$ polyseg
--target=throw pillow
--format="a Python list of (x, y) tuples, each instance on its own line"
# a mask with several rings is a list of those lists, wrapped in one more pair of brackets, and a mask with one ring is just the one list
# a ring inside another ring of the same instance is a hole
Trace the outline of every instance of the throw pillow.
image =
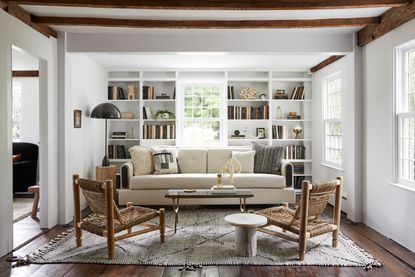
[(178, 172), (177, 158), (176, 157), (175, 151), (170, 151), (166, 149), (153, 149), (153, 155), (155, 170), (154, 174), (177, 174)]
[(254, 171), (254, 167), (255, 151), (241, 151), (243, 152), (236, 151), (232, 151), (232, 158), (234, 158), (240, 162), (241, 166), (241, 173), (253, 173)]
[(151, 148), (143, 146), (134, 146), (129, 149), (130, 154), (132, 159), (133, 167), (133, 173), (135, 176), (153, 174), (154, 172), (154, 168), (153, 157), (152, 153)]
[(254, 172), (257, 173), (280, 174), (280, 168), (284, 153), (284, 147), (276, 146), (272, 146), (260, 144), (253, 142), (252, 149), (256, 152), (255, 156), (254, 167)]

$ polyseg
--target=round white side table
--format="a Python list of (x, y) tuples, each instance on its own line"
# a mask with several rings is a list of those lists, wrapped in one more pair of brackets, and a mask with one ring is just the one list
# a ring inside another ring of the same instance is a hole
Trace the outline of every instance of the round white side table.
[(256, 256), (257, 252), (257, 238), (256, 231), (257, 227), (263, 226), (267, 224), (267, 218), (261, 215), (248, 213), (239, 213), (235, 214), (229, 215), (223, 219), (228, 223), (236, 227), (235, 247), (235, 251), (237, 256), (246, 256), (251, 257)]

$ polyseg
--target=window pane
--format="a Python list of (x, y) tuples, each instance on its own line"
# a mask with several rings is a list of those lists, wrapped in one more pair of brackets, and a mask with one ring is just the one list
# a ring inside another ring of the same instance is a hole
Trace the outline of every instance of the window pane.
[(220, 97), (221, 85), (212, 84), (191, 84), (184, 86), (184, 107), (185, 111), (183, 120), (184, 124), (183, 137), (182, 141), (183, 145), (188, 146), (213, 145), (218, 145), (220, 142), (220, 132), (221, 104)]
[(411, 112), (415, 112), (415, 50), (408, 53), (408, 111)]
[(400, 151), (401, 161), (401, 178), (406, 180), (415, 181), (414, 177), (414, 173), (415, 167), (414, 168), (415, 156), (415, 119), (410, 117), (406, 118), (401, 118), (401, 126), (402, 128), (400, 138), (400, 143), (401, 147)]
[(21, 137), (21, 107), (22, 103), (21, 102), (22, 90), (21, 83), (15, 82), (13, 82), (12, 101), (12, 140), (15, 141), (20, 141)]

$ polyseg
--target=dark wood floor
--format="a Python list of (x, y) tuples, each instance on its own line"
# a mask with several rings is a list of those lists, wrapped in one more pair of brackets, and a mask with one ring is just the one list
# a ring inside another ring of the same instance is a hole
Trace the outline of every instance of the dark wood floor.
[[(81, 264), (62, 264), (40, 265), (31, 265), (14, 268), (6, 260), (11, 254), (0, 259), (0, 276), (121, 276), (125, 277), (130, 276), (155, 276), (159, 277), (170, 276), (207, 276), (211, 277), (219, 276), (223, 277), (234, 276), (386, 276), (415, 276), (415, 254), (363, 224), (355, 224), (346, 219), (342, 219), (342, 232), (353, 240), (361, 247), (372, 254), (379, 260), (386, 265), (381, 268), (375, 268), (368, 271), (362, 268), (344, 267), (289, 266), (233, 266), (205, 267), (194, 272), (182, 272), (176, 267), (140, 266), (89, 265)], [(15, 255), (23, 256), (35, 250), (69, 227), (56, 226), (31, 242), (14, 252)]]

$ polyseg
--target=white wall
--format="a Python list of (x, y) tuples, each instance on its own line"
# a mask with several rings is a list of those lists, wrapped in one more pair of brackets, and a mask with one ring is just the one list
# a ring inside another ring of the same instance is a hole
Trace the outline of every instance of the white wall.
[(24, 78), (13, 78), (13, 82), (17, 82), (21, 84), (21, 129), (20, 129), (22, 142), (30, 142), (35, 144), (39, 144), (39, 77), (32, 77), (28, 78), (26, 77)]
[(11, 94), (12, 80), (11, 71), (12, 67), (11, 58), (13, 45), (25, 50), (40, 59), (40, 97), (41, 101), (40, 114), (40, 165), (41, 198), (40, 210), (42, 227), (53, 227), (57, 222), (57, 142), (56, 67), (56, 39), (48, 39), (17, 19), (0, 10), (0, 131), (0, 185), (0, 230), (0, 257), (11, 250), (13, 245), (12, 226), (12, 164), (11, 157), (12, 153), (11, 132)]
[[(346, 212), (349, 219), (359, 223), (362, 219), (361, 198), (361, 172), (355, 168), (361, 166), (361, 159), (358, 151), (361, 142), (359, 137), (361, 134), (357, 121), (361, 121), (361, 107), (355, 104), (356, 100), (361, 102), (362, 97), (360, 89), (355, 86), (355, 67), (356, 53), (350, 53), (338, 61), (324, 68), (313, 75), (313, 150), (313, 181), (320, 181), (334, 179), (338, 176), (344, 176), (344, 181), (342, 210)], [(342, 159), (343, 164), (341, 170), (328, 166), (323, 164), (323, 149), (324, 145), (323, 132), (323, 105), (324, 79), (329, 76), (338, 72), (342, 80), (342, 124), (343, 135), (342, 142), (343, 146)]]
[[(66, 34), (59, 34), (59, 54), (60, 70), (64, 69), (64, 74), (60, 76), (60, 90), (60, 96), (59, 103), (62, 110), (59, 116), (63, 126), (60, 127), (59, 138), (61, 147), (59, 157), (60, 164), (59, 171), (60, 198), (59, 221), (60, 224), (65, 224), (72, 220), (73, 214), (72, 189), (72, 174), (78, 174), (83, 178), (95, 179), (95, 166), (100, 164), (104, 155), (104, 120), (92, 119), (89, 117), (92, 110), (96, 105), (106, 101), (107, 94), (106, 75), (105, 69), (85, 56), (65, 53), (65, 48)], [(82, 128), (73, 128), (73, 109), (82, 110)]]
[(364, 189), (364, 221), (370, 227), (389, 237), (411, 250), (415, 252), (415, 192), (392, 185), (394, 181), (393, 164), (393, 122), (394, 118), (393, 109), (393, 48), (415, 38), (415, 20), (412, 20), (380, 38), (372, 42), (363, 48), (364, 80), (364, 158), (365, 162)]

